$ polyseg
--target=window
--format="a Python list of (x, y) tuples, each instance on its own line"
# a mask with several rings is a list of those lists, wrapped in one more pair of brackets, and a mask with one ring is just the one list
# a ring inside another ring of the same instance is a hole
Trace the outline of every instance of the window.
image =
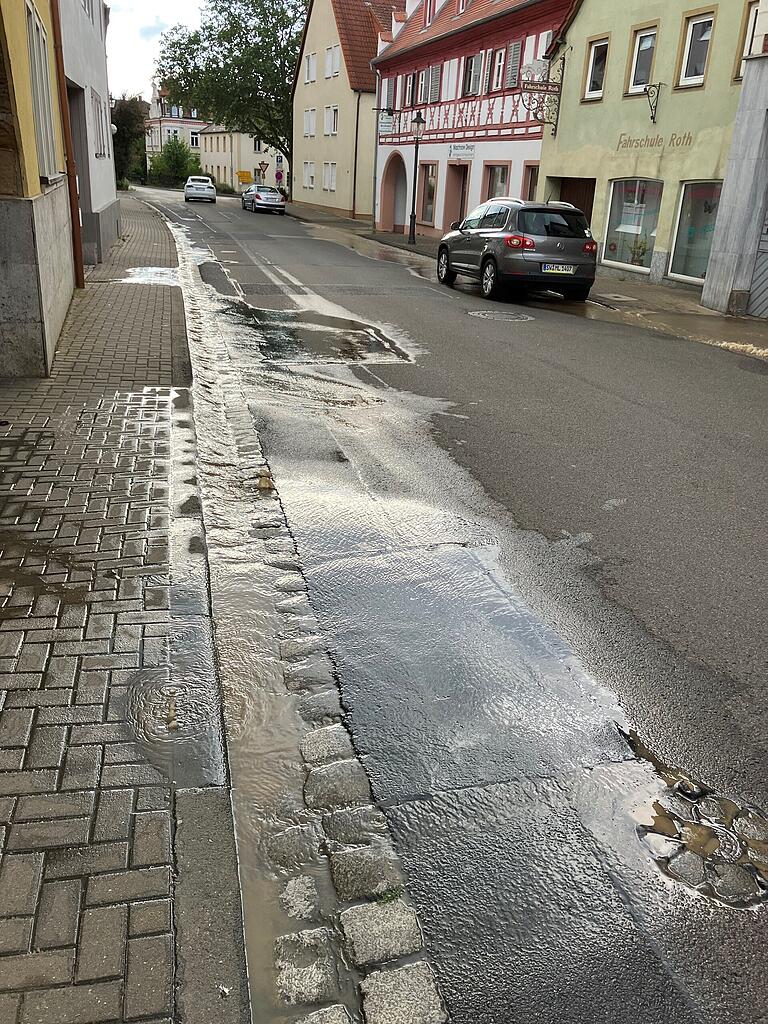
[(705, 76), (714, 23), (713, 13), (688, 19), (686, 24), (685, 45), (678, 85), (685, 87), (698, 86), (703, 85)]
[(434, 18), (436, 10), (436, 0), (426, 0), (425, 5), (425, 25), (430, 25)]
[(442, 65), (434, 65), (429, 68), (428, 102), (433, 103), (439, 102), (440, 98), (441, 77)]
[(216, 151), (219, 152), (220, 150), (220, 137), (216, 135)]
[(530, 163), (525, 166), (524, 170), (523, 193), (522, 198), (528, 201), (535, 201), (539, 177), (539, 164)]
[(227, 147), (227, 137), (223, 135), (222, 142), (222, 151), (226, 153)]
[(425, 70), (418, 73), (417, 102), (419, 104), (423, 104), (427, 102), (428, 72)]
[(485, 211), (485, 205), (484, 205), (472, 211), (465, 219), (462, 224), (463, 229), (473, 229), (478, 228)]
[(406, 77), (405, 82), (405, 90), (404, 107), (410, 107), (413, 105), (413, 99), (415, 79), (415, 75), (411, 74)]
[(422, 185), (421, 222), (434, 223), (434, 214), (436, 187), (437, 171), (437, 165), (429, 163), (421, 165)]
[(745, 58), (751, 54), (755, 39), (759, 9), (759, 4), (758, 0), (753, 0), (748, 6), (746, 14), (743, 43), (741, 52), (742, 58), (739, 65), (736, 77), (739, 79), (743, 78), (746, 64)]
[(308, 161), (303, 162), (303, 188), (314, 189), (315, 167), (314, 162)]
[(93, 133), (93, 148), (95, 156), (101, 158), (107, 156), (107, 145), (104, 125), (103, 104), (99, 94), (91, 87), (91, 110)]
[(190, 146), (193, 148), (199, 148), (199, 131), (190, 131)]
[(612, 187), (609, 217), (603, 260), (649, 272), (654, 248), (663, 188), (662, 182), (644, 179), (614, 180)]
[(254, 151), (260, 153), (262, 150), (262, 141), (258, 138), (254, 137), (253, 141), (253, 145)]
[(502, 89), (504, 78), (505, 54), (505, 49), (495, 51), (493, 58), (493, 66), (491, 86), (492, 91), (498, 91)]
[(317, 53), (310, 53), (305, 56), (305, 75), (304, 79), (305, 83), (308, 83), (316, 81), (317, 66)]
[(84, 10), (91, 20), (93, 20), (93, 0), (81, 0), (82, 5)]
[(602, 99), (605, 79), (609, 43), (607, 39), (601, 39), (590, 43), (587, 71), (584, 94), (584, 100)]
[(480, 229), (488, 230), (494, 228), (498, 216), (501, 212), (502, 208), (497, 204), (492, 204), (486, 207), (482, 218), (479, 225)]
[(507, 194), (509, 171), (509, 164), (502, 164), (500, 165), (489, 165), (487, 169), (488, 174), (487, 185), (487, 198), (492, 199), (499, 196), (503, 196)]
[(528, 234), (551, 238), (590, 238), (590, 232), (586, 219), (581, 212), (564, 210), (560, 211), (524, 209), (519, 212), (518, 229)]
[(324, 110), (324, 133), (326, 136), (331, 135), (336, 135), (338, 131), (339, 109), (337, 105), (326, 106)]
[(323, 189), (327, 191), (336, 191), (336, 170), (337, 166), (335, 162), (327, 162), (323, 164)]
[(458, 0), (458, 4), (457, 13), (462, 14), (466, 9), (469, 0)]
[(671, 276), (700, 281), (705, 279), (723, 182), (717, 181), (687, 183), (683, 186), (676, 233), (670, 269)]
[(314, 137), (316, 133), (316, 108), (309, 108), (304, 110), (304, 137)]
[(325, 48), (325, 78), (329, 78), (338, 76), (340, 72), (340, 44)]
[(478, 95), (480, 91), (483, 58), (484, 54), (481, 53), (465, 58), (464, 72), (462, 84), (462, 96)]
[(631, 94), (642, 94), (651, 81), (657, 36), (657, 27), (636, 31), (634, 38), (633, 53), (627, 92)]
[(39, 173), (42, 178), (48, 178), (56, 174), (56, 160), (47, 38), (43, 25), (33, 7), (27, 5), (27, 25), (28, 45), (36, 140)]

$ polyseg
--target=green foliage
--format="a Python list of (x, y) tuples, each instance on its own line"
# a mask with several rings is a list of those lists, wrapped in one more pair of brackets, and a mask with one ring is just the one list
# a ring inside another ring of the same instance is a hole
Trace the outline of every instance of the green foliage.
[(138, 96), (129, 97), (124, 93), (116, 102), (111, 114), (111, 121), (118, 128), (113, 138), (113, 145), (116, 179), (120, 180), (129, 177), (143, 178), (145, 174), (146, 160), (146, 119), (149, 106)]
[(128, 191), (130, 188), (130, 181), (126, 178), (118, 178), (116, 184), (118, 191)]
[(165, 144), (160, 153), (152, 156), (148, 179), (149, 183), (169, 187), (183, 185), (189, 175), (203, 174), (199, 159), (183, 141), (176, 137), (171, 137)]
[(237, 194), (237, 190), (232, 187), (229, 183), (223, 182), (219, 183), (216, 183), (216, 188), (218, 193), (222, 195), (233, 195)]
[(291, 157), (291, 90), (306, 9), (306, 0), (205, 0), (200, 17), (200, 29), (192, 30), (178, 24), (162, 36), (156, 75), (166, 84), (173, 101), (198, 110), (229, 129), (255, 135)]

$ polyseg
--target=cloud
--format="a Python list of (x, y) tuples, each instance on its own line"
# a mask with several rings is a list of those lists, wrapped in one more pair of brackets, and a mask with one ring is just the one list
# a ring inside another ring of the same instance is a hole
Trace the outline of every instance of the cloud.
[(107, 37), (107, 49), (109, 84), (112, 95), (141, 95), (148, 100), (151, 95), (151, 84), (159, 48), (159, 35), (169, 27), (179, 23), (195, 28), (199, 23), (199, 12), (204, 0), (162, 0), (162, 20), (157, 13), (157, 0), (114, 0), (110, 5), (110, 19)]

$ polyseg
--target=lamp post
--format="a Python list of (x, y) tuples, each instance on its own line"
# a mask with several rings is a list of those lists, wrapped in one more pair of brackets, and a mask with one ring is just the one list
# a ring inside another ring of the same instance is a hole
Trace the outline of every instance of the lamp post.
[(420, 140), (426, 121), (420, 109), (416, 114), (411, 123), (415, 139), (414, 156), (412, 198), (409, 229), (408, 244), (415, 245), (416, 241), (415, 231), (416, 225), (416, 201), (417, 189), (418, 157)]

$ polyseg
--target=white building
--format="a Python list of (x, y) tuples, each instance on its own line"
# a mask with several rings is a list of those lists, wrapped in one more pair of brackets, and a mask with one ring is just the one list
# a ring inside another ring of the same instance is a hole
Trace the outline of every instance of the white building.
[(84, 262), (92, 264), (101, 262), (109, 248), (120, 235), (120, 206), (116, 191), (106, 59), (106, 37), (110, 9), (100, 0), (60, 0), (63, 56), (77, 170)]
[(200, 131), (200, 158), (203, 171), (213, 177), (217, 183), (225, 183), (236, 189), (240, 190), (253, 182), (287, 188), (289, 168), (287, 160), (282, 153), (267, 145), (258, 138), (245, 133), (232, 132), (220, 125), (210, 124)]
[(198, 117), (197, 109), (186, 111), (182, 106), (168, 102), (168, 89), (153, 82), (152, 96), (147, 126), (146, 154), (149, 162), (153, 155), (158, 154), (169, 139), (174, 137), (181, 139), (196, 155), (201, 156), (200, 132), (210, 123)]

